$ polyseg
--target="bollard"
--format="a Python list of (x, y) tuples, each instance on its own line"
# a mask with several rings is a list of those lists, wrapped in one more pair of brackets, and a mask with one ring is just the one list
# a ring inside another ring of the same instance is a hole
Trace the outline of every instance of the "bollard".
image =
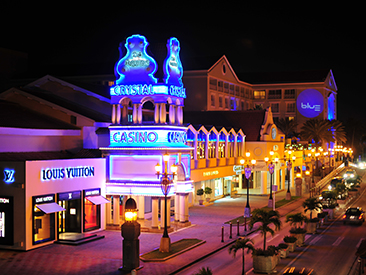
[(232, 222), (230, 222), (230, 234), (229, 238), (232, 239)]
[(237, 219), (237, 236), (241, 235), (239, 233), (239, 219)]
[(222, 237), (221, 242), (224, 242), (224, 226), (222, 226)]

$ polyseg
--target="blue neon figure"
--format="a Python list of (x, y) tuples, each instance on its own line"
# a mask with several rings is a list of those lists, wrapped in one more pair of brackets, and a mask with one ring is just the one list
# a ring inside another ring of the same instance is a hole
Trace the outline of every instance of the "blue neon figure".
[(138, 35), (132, 35), (126, 39), (125, 48), (126, 46), (127, 51), (126, 55), (118, 61), (115, 67), (115, 71), (119, 74), (119, 79), (115, 82), (118, 84), (157, 84), (157, 79), (153, 76), (157, 69), (157, 64), (155, 60), (146, 53), (146, 49), (149, 44), (144, 36)]
[(178, 39), (173, 37), (169, 39), (167, 44), (168, 52), (167, 58), (165, 59), (164, 64), (165, 83), (168, 84), (178, 86), (180, 87), (183, 86), (182, 79), (183, 73), (183, 69), (182, 64), (179, 57), (180, 45)]

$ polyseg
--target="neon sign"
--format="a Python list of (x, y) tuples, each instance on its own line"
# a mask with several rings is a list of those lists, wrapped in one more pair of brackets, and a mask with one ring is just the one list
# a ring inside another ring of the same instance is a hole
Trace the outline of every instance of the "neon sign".
[(86, 177), (93, 177), (94, 175), (94, 167), (88, 166), (79, 166), (79, 167), (57, 168), (52, 168), (42, 169), (41, 172), (41, 180), (44, 181), (55, 180), (67, 178), (69, 179), (73, 178)]
[(179, 55), (180, 48), (180, 44), (177, 38), (170, 38), (168, 41), (167, 47), (168, 49), (168, 53), (167, 57), (164, 62), (165, 83), (167, 84), (171, 84), (179, 87), (183, 85), (182, 81), (183, 71), (182, 63), (181, 63)]
[(186, 146), (187, 139), (186, 128), (164, 128), (164, 129), (156, 127), (142, 127), (138, 129), (131, 129), (120, 127), (111, 128), (110, 129), (110, 146), (137, 147), (142, 146), (147, 147), (170, 146), (168, 147), (182, 146)]
[[(115, 72), (119, 74), (119, 79), (115, 82), (118, 84), (157, 84), (157, 79), (153, 75), (157, 69), (157, 65), (155, 60), (146, 53), (146, 49), (148, 45), (148, 43), (145, 37), (140, 35), (133, 35), (128, 37), (124, 46), (127, 50), (126, 55), (120, 59), (115, 68)], [(122, 53), (122, 49), (120, 46), (120, 50)]]
[(314, 89), (307, 89), (300, 93), (300, 94), (297, 99), (297, 108), (301, 115), (308, 118), (313, 118), (317, 116), (323, 111), (324, 105), (324, 100), (322, 94), (318, 91)]
[(4, 169), (4, 179), (3, 181), (7, 184), (13, 183), (15, 180), (14, 176), (15, 172), (15, 170), (13, 169)]

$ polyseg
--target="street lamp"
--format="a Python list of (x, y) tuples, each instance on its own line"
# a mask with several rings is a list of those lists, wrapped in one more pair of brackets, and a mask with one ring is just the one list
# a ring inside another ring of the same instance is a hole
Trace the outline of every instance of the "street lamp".
[(162, 252), (170, 252), (170, 248), (171, 244), (170, 239), (168, 235), (167, 224), (167, 196), (170, 190), (173, 179), (177, 172), (178, 167), (177, 166), (173, 164), (170, 169), (172, 173), (168, 173), (168, 161), (170, 156), (168, 154), (164, 154), (163, 159), (164, 167), (162, 167), (159, 162), (155, 167), (157, 177), (160, 178), (161, 182), (161, 189), (164, 195), (165, 204), (164, 215), (164, 231), (163, 235), (161, 239), (159, 251)]
[[(251, 177), (252, 169), (249, 165), (249, 162), (245, 168), (243, 165), (244, 174), (246, 179), (247, 185), (247, 201), (244, 213), (244, 219), (249, 218), (251, 215), (251, 210), (249, 202), (249, 178)], [(252, 158), (251, 162), (253, 169), (256, 162), (256, 160)], [(249, 159), (250, 156), (250, 153), (248, 152), (247, 151), (246, 155)], [(244, 160), (239, 161), (242, 165), (244, 164)], [(245, 222), (245, 231), (246, 229), (246, 220)]]
[[(275, 166), (272, 162), (272, 158), (271, 161), (268, 165), (268, 170), (270, 173), (270, 195), (268, 203), (268, 207), (271, 208), (273, 208), (273, 201), (272, 192), (273, 178), (273, 174), (275, 167)], [(265, 159), (266, 163), (268, 163), (269, 159), (267, 156)], [(273, 156), (274, 154), (274, 152), (272, 151), (270, 151), (270, 155)]]
[(139, 268), (139, 240), (138, 238), (140, 234), (140, 225), (137, 221), (137, 206), (135, 200), (130, 198), (126, 201), (125, 208), (125, 223), (121, 227), (121, 234), (123, 238), (123, 265), (120, 269), (125, 272), (128, 273), (135, 269)]

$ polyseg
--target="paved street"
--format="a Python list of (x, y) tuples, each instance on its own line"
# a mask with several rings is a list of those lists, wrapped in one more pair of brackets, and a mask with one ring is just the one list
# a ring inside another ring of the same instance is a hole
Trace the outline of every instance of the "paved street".
[[(117, 270), (122, 264), (122, 238), (120, 232), (107, 230), (98, 234), (106, 235), (104, 239), (77, 246), (73, 246), (54, 244), (27, 252), (0, 250), (0, 274), (122, 274)], [(225, 236), (223, 244), (221, 240), (221, 227), (225, 221), (243, 215), (246, 199), (246, 195), (241, 197), (220, 199), (210, 206), (195, 206), (190, 208), (190, 219), (192, 226), (169, 234), (172, 242), (185, 238), (198, 238), (206, 241), (206, 243), (187, 252), (161, 263), (147, 262), (139, 262), (143, 267), (137, 274), (169, 274), (174, 273), (184, 266), (211, 252), (227, 246), (235, 240), (237, 228), (233, 227), (233, 239), (229, 239), (229, 226), (225, 224)], [(145, 253), (159, 247), (161, 235), (160, 233), (140, 233), (140, 254)], [(266, 206), (268, 201), (268, 196), (250, 196), (251, 209)], [(278, 209), (282, 216), (301, 205), (303, 200), (307, 198), (309, 194), (305, 194), (302, 198), (283, 207)], [(285, 190), (276, 194), (276, 201), (284, 198)], [(244, 228), (240, 227), (240, 234), (244, 235)]]

